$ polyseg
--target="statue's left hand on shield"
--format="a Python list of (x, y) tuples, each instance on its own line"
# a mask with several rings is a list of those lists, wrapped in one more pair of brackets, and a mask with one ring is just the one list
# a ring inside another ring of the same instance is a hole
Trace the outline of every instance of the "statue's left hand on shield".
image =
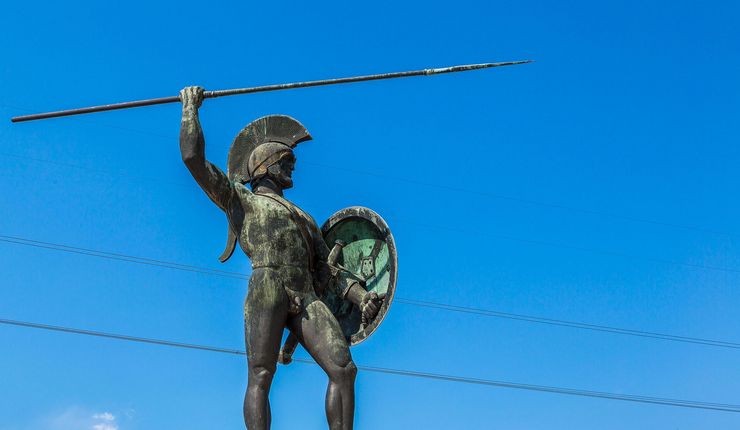
[(360, 308), (362, 314), (363, 320), (368, 321), (372, 321), (377, 315), (381, 307), (383, 300), (386, 296), (383, 294), (379, 295), (374, 292), (368, 292), (363, 298), (361, 303)]

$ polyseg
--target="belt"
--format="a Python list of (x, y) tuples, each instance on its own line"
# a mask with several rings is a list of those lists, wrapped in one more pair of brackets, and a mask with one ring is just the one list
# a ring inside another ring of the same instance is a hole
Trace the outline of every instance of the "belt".
[(257, 265), (252, 265), (252, 269), (270, 268), (274, 269), (278, 269), (284, 267), (289, 267), (303, 269), (309, 271), (309, 268), (304, 265), (286, 264), (255, 264)]

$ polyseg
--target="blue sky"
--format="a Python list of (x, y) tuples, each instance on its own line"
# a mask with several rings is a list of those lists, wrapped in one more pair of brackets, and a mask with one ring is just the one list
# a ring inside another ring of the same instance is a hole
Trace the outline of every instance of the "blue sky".
[[(535, 64), (479, 72), (250, 95), (206, 101), (201, 111), (209, 160), (224, 166), (230, 141), (249, 121), (271, 112), (292, 115), (308, 127), (315, 140), (299, 146), (295, 185), (286, 195), (321, 221), (340, 208), (363, 204), (384, 215), (395, 235), (400, 257), (398, 297), (688, 336), (739, 342), (740, 218), (739, 188), (740, 38), (737, 2), (386, 2), (125, 2), (12, 2), (4, 6), (0, 87), (0, 234), (247, 273), (248, 259), (240, 254), (222, 266), (216, 261), (225, 241), (226, 221), (189, 176), (178, 155), (179, 105), (169, 105), (11, 125), (13, 115), (176, 94), (186, 84), (218, 89), (490, 61), (535, 59)], [(518, 382), (734, 404), (740, 385), (737, 350), (631, 337), (421, 308), (398, 303), (374, 337), (351, 351), (359, 364)], [(240, 357), (2, 326), (0, 330), (0, 430), (240, 428), (246, 365)], [(0, 317), (235, 348), (243, 346), (242, 309), (247, 282), (0, 242)], [(356, 428), (657, 429), (738, 428), (737, 414), (648, 405), (359, 373)], [(324, 427), (325, 375), (314, 366), (297, 363), (279, 369), (271, 397), (275, 429)]]

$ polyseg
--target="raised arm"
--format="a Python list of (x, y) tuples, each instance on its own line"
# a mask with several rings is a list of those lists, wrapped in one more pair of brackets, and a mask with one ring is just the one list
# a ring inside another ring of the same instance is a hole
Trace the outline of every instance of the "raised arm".
[(233, 185), (225, 174), (216, 166), (205, 159), (205, 141), (198, 114), (198, 109), (202, 105), (204, 89), (200, 87), (194, 86), (184, 88), (180, 93), (180, 98), (182, 102), (182, 117), (180, 135), (180, 148), (183, 161), (196, 181), (214, 203), (226, 211), (231, 195), (235, 192)]

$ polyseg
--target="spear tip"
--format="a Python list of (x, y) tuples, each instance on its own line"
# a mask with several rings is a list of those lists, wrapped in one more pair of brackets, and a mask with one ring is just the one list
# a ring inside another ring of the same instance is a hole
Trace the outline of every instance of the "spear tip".
[(536, 60), (532, 60), (528, 59), (526, 60), (510, 61), (506, 62), (486, 63), (485, 64), (486, 67), (497, 67), (501, 66), (518, 65), (523, 64), (532, 63)]

